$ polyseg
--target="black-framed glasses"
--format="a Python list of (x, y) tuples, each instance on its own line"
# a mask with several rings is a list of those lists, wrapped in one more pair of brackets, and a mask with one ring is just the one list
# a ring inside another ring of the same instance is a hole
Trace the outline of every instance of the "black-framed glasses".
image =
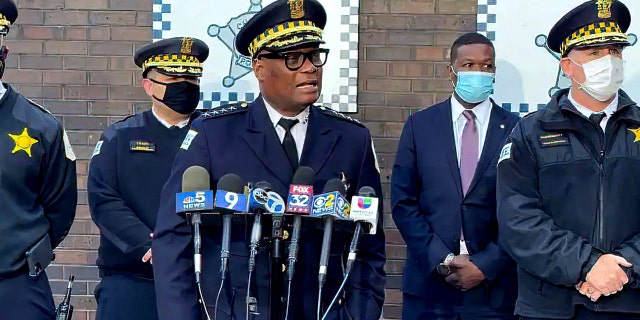
[(285, 61), (285, 65), (289, 70), (294, 71), (298, 70), (304, 65), (305, 59), (310, 61), (312, 65), (318, 68), (322, 67), (327, 61), (328, 54), (330, 50), (326, 48), (321, 48), (312, 51), (306, 52), (299, 51), (285, 52), (263, 53), (258, 55), (257, 59), (265, 58), (270, 59), (282, 59)]

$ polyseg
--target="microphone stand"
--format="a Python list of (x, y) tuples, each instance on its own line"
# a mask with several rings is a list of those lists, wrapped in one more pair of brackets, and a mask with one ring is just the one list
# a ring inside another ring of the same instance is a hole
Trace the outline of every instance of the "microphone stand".
[(270, 299), (271, 305), (270, 319), (274, 320), (282, 318), (282, 294), (283, 290), (282, 286), (283, 282), (283, 272), (282, 268), (284, 261), (282, 246), (282, 238), (283, 230), (282, 226), (283, 220), (283, 215), (279, 214), (272, 214), (272, 256), (271, 277), (270, 281), (271, 285)]

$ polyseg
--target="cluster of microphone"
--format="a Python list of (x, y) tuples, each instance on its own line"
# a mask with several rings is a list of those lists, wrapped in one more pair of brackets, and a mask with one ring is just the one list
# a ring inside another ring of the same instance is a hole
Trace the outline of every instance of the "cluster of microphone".
[[(299, 248), (303, 218), (321, 220), (324, 230), (318, 277), (320, 298), (327, 274), (334, 221), (349, 221), (356, 222), (345, 268), (345, 276), (342, 288), (346, 282), (356, 258), (358, 249), (358, 241), (363, 230), (370, 234), (375, 234), (378, 220), (378, 199), (373, 188), (368, 186), (362, 187), (350, 203), (345, 197), (347, 187), (342, 180), (335, 178), (327, 181), (321, 194), (314, 195), (313, 184), (316, 175), (313, 169), (303, 166), (299, 167), (293, 177), (286, 202), (279, 194), (271, 190), (271, 185), (267, 182), (245, 185), (241, 177), (235, 174), (226, 174), (219, 179), (215, 193), (210, 189), (210, 176), (205, 168), (198, 166), (191, 166), (184, 172), (182, 180), (182, 192), (176, 195), (176, 213), (186, 216), (193, 228), (194, 260), (194, 269), (196, 281), (203, 302), (200, 284), (202, 270), (200, 225), (202, 221), (202, 215), (220, 214), (222, 220), (221, 261), (220, 272), (221, 282), (218, 298), (228, 272), (230, 239), (232, 218), (234, 214), (250, 214), (254, 218), (249, 245), (247, 301), (247, 316), (258, 314), (256, 299), (249, 295), (252, 273), (256, 266), (256, 257), (263, 239), (262, 230), (262, 215), (270, 215), (272, 223), (270, 238), (273, 266), (277, 267), (286, 262), (289, 285), (285, 320), (288, 316), (291, 284), (295, 271)], [(285, 216), (293, 220), (290, 241), (286, 261), (283, 248)], [(272, 292), (272, 319), (280, 319), (282, 314), (279, 310), (281, 291)], [(320, 318), (321, 308), (319, 299), (318, 309), (318, 318)]]

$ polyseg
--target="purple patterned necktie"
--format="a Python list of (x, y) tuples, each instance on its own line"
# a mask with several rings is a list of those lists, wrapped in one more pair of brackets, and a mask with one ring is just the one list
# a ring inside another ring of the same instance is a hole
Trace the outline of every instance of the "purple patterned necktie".
[(465, 110), (462, 114), (467, 120), (462, 133), (461, 144), (460, 169), (461, 179), (463, 191), (463, 194), (466, 195), (468, 191), (476, 169), (479, 156), (479, 139), (478, 132), (475, 121), (476, 117), (472, 110)]

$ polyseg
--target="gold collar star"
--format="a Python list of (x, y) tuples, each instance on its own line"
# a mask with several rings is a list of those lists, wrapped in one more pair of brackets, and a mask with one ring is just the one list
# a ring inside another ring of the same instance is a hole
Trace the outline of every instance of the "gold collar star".
[(635, 129), (628, 128), (630, 129), (627, 129), (635, 135), (634, 142), (634, 143), (640, 141), (640, 127), (639, 127)]
[(26, 126), (20, 135), (7, 134), (15, 141), (15, 146), (11, 153), (15, 153), (21, 150), (25, 152), (31, 158), (31, 146), (39, 142), (30, 136), (29, 135)]

